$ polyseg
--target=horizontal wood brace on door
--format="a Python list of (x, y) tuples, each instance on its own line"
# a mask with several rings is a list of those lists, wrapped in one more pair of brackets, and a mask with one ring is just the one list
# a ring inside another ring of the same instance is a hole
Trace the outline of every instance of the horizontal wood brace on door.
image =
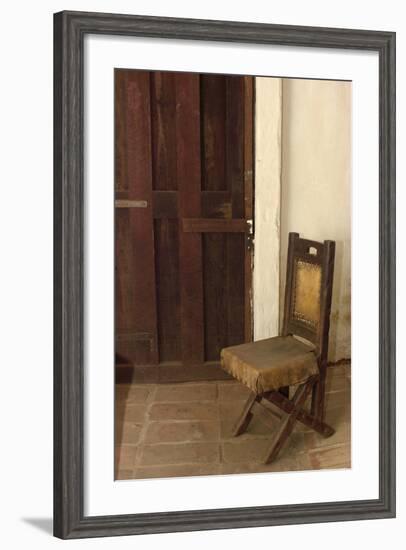
[(146, 341), (153, 342), (154, 340), (154, 336), (152, 333), (148, 332), (129, 332), (127, 333), (116, 333), (116, 341), (119, 342), (123, 342)]
[(207, 233), (211, 232), (222, 233), (236, 233), (240, 232), (247, 233), (251, 233), (251, 220), (241, 219), (225, 219), (203, 218), (182, 218), (182, 228), (184, 232), (191, 233)]
[[(123, 197), (115, 199), (115, 207), (120, 209), (147, 208), (152, 205), (152, 215), (154, 219), (176, 219), (179, 217), (178, 198), (178, 191), (174, 190), (153, 190), (151, 205), (147, 200), (135, 199), (130, 199)], [(231, 195), (229, 191), (201, 191), (201, 204), (202, 210), (209, 218), (224, 219), (231, 219), (232, 211)]]
[(115, 207), (118, 208), (147, 208), (149, 203), (145, 200), (136, 200), (120, 199), (116, 199), (115, 202)]

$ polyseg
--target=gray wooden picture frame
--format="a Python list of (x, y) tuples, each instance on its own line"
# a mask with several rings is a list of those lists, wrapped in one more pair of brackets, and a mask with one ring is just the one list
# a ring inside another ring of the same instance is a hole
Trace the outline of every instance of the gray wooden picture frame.
[[(54, 535), (61, 538), (72, 538), (155, 533), (383, 518), (395, 517), (395, 33), (388, 32), (198, 20), (80, 12), (61, 12), (54, 15)], [(379, 277), (379, 319), (380, 327), (379, 362), (379, 499), (302, 504), (88, 517), (84, 515), (83, 505), (84, 485), (83, 460), (84, 439), (83, 428), (83, 253), (84, 216), (83, 211), (83, 44), (85, 34), (117, 35), (281, 45), (375, 51), (379, 54), (379, 108), (380, 112), (379, 177), (379, 246), (380, 254)]]

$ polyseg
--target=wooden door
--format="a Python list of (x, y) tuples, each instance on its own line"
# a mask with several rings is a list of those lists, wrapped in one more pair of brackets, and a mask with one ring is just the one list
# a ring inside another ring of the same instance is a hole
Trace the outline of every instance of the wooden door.
[(251, 281), (252, 271), (253, 127), (253, 78), (249, 77), (127, 70), (115, 70), (115, 257), (116, 359), (118, 364), (131, 365), (135, 380), (190, 380), (222, 377), (218, 359), (221, 347), (252, 340)]

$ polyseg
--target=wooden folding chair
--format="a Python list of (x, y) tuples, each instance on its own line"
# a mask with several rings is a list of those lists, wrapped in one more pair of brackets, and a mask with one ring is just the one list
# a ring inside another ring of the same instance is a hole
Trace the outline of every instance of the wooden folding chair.
[[(234, 435), (238, 436), (246, 430), (254, 414), (258, 414), (263, 421), (269, 423), (269, 413), (278, 416), (281, 420), (279, 429), (274, 437), (264, 463), (269, 463), (275, 459), (298, 421), (313, 429), (325, 437), (331, 436), (335, 431), (324, 422), (325, 396), (325, 386), (335, 250), (335, 242), (327, 240), (322, 243), (300, 238), (298, 233), (290, 233), (288, 251), (283, 330), (280, 336), (226, 348), (221, 351), (221, 363), (223, 368), (252, 391), (235, 426)], [(309, 412), (303, 408), (312, 391), (311, 408)], [(291, 400), (289, 398), (289, 386), (298, 386)]]

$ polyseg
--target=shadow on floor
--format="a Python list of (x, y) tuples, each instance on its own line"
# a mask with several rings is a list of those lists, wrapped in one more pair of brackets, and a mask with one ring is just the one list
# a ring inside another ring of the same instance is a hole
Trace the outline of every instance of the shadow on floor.
[(270, 464), (264, 464), (264, 458), (268, 452), (279, 423), (276, 418), (274, 426), (263, 423), (259, 415), (254, 415), (246, 432), (237, 438), (233, 436), (233, 427), (242, 410), (249, 395), (248, 388), (236, 381), (209, 381), (162, 384), (116, 384), (116, 422), (115, 479), (138, 479), (231, 474), (351, 468), (351, 369), (349, 364), (328, 368), (326, 391), (326, 422), (336, 430), (332, 437), (324, 438), (306, 426), (298, 423), (275, 461)]

